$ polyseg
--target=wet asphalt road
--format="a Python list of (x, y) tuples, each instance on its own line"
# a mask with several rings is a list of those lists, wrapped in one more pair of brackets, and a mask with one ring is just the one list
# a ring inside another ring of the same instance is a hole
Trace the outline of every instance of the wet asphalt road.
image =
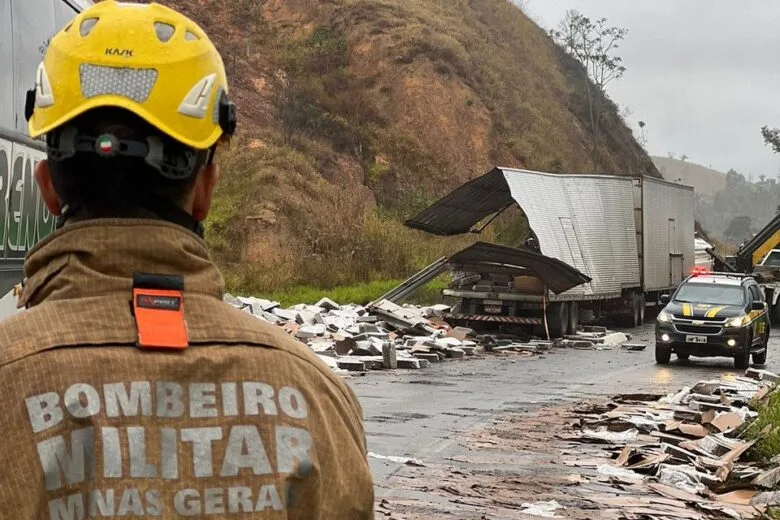
[[(456, 433), (482, 426), (507, 413), (532, 411), (543, 406), (579, 401), (625, 393), (670, 393), (704, 379), (717, 378), (725, 374), (738, 374), (729, 358), (693, 358), (687, 362), (676, 360), (665, 366), (654, 364), (654, 330), (651, 324), (639, 329), (625, 330), (633, 335), (632, 343), (647, 343), (647, 349), (639, 352), (629, 352), (619, 348), (601, 351), (566, 349), (555, 349), (541, 355), (526, 357), (516, 354), (504, 354), (486, 359), (469, 359), (433, 364), (428, 369), (387, 372), (377, 371), (347, 380), (357, 394), (363, 407), (369, 451), (380, 455), (410, 457), (433, 462), (441, 459), (443, 453), (450, 455), (459, 452), (455, 442)], [(384, 494), (382, 484), (400, 467), (397, 463), (370, 458), (379, 498)], [(765, 369), (780, 373), (780, 331), (770, 339), (768, 360)]]

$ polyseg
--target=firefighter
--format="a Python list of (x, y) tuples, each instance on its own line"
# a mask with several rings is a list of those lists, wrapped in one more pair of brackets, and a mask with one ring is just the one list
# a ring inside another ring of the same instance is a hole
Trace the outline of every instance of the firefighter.
[(57, 230), (29, 251), (18, 305), (27, 309), (0, 324), (0, 391), (8, 408), (0, 420), (5, 449), (0, 484), (0, 519), (55, 519), (116, 516), (171, 519), (187, 516), (219, 518), (373, 519), (373, 490), (359, 405), (353, 392), (314, 354), (280, 330), (223, 303), (223, 279), (205, 247), (201, 222), (206, 218), (218, 176), (214, 151), (235, 132), (235, 117), (222, 60), (206, 34), (192, 20), (164, 6), (105, 1), (87, 9), (53, 38), (37, 73), (35, 89), (28, 92), (26, 112), (32, 137), (46, 136), (47, 159), (38, 163), (34, 175), (47, 208), (59, 219)]

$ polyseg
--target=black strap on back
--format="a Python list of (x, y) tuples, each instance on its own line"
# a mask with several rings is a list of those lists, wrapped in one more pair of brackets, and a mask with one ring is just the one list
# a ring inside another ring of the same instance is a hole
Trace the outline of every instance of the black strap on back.
[[(184, 210), (168, 199), (150, 192), (141, 190), (126, 190), (124, 194), (125, 199), (154, 214), (159, 218), (181, 226), (193, 232), (203, 239), (205, 230), (202, 222), (198, 221)], [(63, 209), (62, 215), (57, 218), (56, 227), (61, 228), (67, 220), (77, 214), (81, 208), (100, 195), (99, 190), (93, 190), (77, 200), (70, 201)]]

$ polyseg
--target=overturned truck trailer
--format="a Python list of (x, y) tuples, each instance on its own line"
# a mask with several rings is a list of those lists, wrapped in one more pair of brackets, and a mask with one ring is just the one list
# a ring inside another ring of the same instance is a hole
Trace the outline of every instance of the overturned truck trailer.
[(456, 301), (450, 320), (465, 323), (490, 322), (542, 326), (545, 322), (551, 334), (557, 336), (574, 332), (579, 321), (610, 314), (626, 315), (634, 326), (643, 323), (646, 305), (658, 305), (661, 295), (676, 287), (694, 266), (694, 188), (645, 177), (553, 174), (506, 168), (495, 168), (486, 174), (463, 185), (406, 223), (409, 227), (444, 236), (469, 233), (475, 225), (513, 206), (518, 206), (526, 216), (538, 253), (566, 263), (591, 279), (559, 294), (548, 289), (540, 278), (532, 274), (519, 276), (482, 265), (478, 270), (453, 266), (457, 277), (443, 295)]

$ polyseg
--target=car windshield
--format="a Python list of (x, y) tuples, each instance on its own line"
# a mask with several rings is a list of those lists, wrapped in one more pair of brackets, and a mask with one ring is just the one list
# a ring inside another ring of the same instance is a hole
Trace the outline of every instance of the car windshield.
[(740, 305), (744, 304), (744, 292), (742, 286), (711, 284), (693, 283), (689, 283), (681, 286), (674, 299), (678, 302), (683, 302), (718, 305)]

